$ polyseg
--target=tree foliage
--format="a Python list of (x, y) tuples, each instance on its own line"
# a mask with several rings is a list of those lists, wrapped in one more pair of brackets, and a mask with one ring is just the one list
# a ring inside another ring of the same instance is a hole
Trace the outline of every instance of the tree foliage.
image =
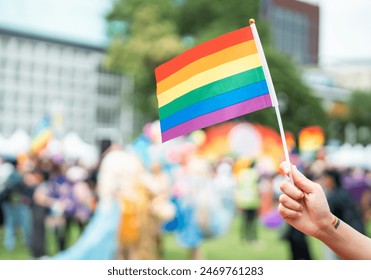
[[(323, 125), (326, 120), (325, 113), (318, 99), (314, 97), (300, 79), (300, 74), (294, 64), (286, 57), (271, 49), (267, 24), (263, 21), (258, 19), (259, 11), (259, 1), (253, 0), (235, 0), (231, 1), (219, 0), (158, 0), (154, 1), (138, 0), (118, 0), (107, 18), (110, 23), (121, 22), (127, 27), (113, 38), (106, 64), (112, 69), (134, 77), (135, 81), (135, 97), (134, 104), (150, 119), (157, 117), (154, 71), (155, 67), (179, 54), (187, 48), (223, 34), (248, 25), (249, 18), (255, 18), (263, 44), (273, 80), (278, 97), (282, 104), (282, 115), (286, 129), (296, 133), (304, 126), (316, 124)], [(276, 127), (277, 123), (273, 110), (267, 109), (245, 116), (248, 120)]]
[(371, 128), (371, 122), (370, 124), (371, 116), (371, 92), (359, 91), (355, 91), (351, 96), (349, 102), (349, 120), (353, 123), (358, 127), (362, 127), (363, 126)]
[[(259, 11), (259, 1), (253, 0), (236, 0), (232, 1), (216, 0), (211, 1), (205, 0), (187, 0), (181, 7), (182, 12), (179, 15), (178, 21), (179, 31), (182, 36), (187, 35), (195, 37), (195, 41), (197, 44), (231, 31), (237, 29), (241, 28), (249, 24), (249, 19), (258, 17)], [(268, 36), (262, 35), (262, 32), (259, 27), (260, 35), (261, 37), (265, 38)]]
[(107, 18), (110, 23), (115, 23), (120, 22), (127, 27), (114, 34), (107, 59), (107, 65), (110, 69), (133, 77), (135, 84), (135, 93), (132, 101), (138, 110), (143, 112), (146, 117), (150, 119), (155, 118), (156, 114), (155, 83), (154, 70), (158, 65), (184, 51), (184, 47), (177, 29), (175, 21), (176, 11), (175, 6), (171, 0), (158, 0), (154, 1), (132, 0), (121, 0), (115, 2), (113, 9)]
[[(279, 102), (282, 113), (282, 117), (284, 121), (285, 129), (297, 133), (304, 127), (310, 125), (320, 125), (326, 129), (327, 120), (327, 116), (323, 108), (319, 99), (312, 94), (310, 90), (301, 80), (299, 69), (285, 56), (270, 48), (267, 48), (266, 55), (267, 60)], [(266, 123), (269, 124), (273, 126), (273, 123)]]

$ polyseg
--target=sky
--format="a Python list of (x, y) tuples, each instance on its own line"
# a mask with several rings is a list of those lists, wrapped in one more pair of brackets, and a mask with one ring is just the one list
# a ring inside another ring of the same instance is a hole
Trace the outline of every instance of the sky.
[(0, 0), (0, 26), (12, 27), (19, 31), (35, 32), (59, 38), (64, 38), (69, 40), (99, 45), (105, 44), (107, 40), (104, 16), (113, 0)]
[(346, 62), (353, 60), (371, 63), (371, 0), (305, 0), (305, 2), (314, 3), (318, 4), (320, 8), (320, 35), (319, 58), (321, 65), (328, 65)]
[[(34, 30), (41, 31), (46, 35), (51, 34), (55, 36), (68, 38), (93, 44), (102, 45), (107, 44), (106, 29), (104, 15), (110, 7), (112, 0), (0, 0), (0, 26), (11, 26), (30, 31)], [(319, 58), (321, 65), (325, 65), (352, 60), (365, 61), (371, 63), (371, 0), (302, 0), (302, 1), (319, 4), (320, 10), (320, 35)]]

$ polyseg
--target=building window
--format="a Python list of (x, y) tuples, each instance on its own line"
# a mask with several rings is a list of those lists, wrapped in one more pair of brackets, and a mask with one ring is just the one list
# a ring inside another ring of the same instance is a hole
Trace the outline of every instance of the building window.
[(117, 108), (112, 108), (98, 107), (97, 110), (97, 121), (99, 124), (106, 125), (113, 125), (117, 124), (118, 119), (118, 115), (119, 111)]

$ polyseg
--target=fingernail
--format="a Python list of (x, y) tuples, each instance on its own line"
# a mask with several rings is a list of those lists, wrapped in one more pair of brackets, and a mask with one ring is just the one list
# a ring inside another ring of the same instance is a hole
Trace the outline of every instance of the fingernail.
[(290, 172), (290, 168), (288, 164), (289, 163), (284, 163), (286, 164), (283, 164), (282, 168), (285, 173), (289, 173)]

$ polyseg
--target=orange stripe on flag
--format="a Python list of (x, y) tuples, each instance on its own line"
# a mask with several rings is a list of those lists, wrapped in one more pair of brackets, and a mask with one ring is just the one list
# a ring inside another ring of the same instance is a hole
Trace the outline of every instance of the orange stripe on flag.
[(230, 47), (220, 51), (199, 59), (181, 69), (165, 79), (161, 81), (157, 84), (157, 95), (158, 95), (193, 76), (222, 64), (253, 54), (257, 52), (256, 46), (254, 41), (250, 40)]

